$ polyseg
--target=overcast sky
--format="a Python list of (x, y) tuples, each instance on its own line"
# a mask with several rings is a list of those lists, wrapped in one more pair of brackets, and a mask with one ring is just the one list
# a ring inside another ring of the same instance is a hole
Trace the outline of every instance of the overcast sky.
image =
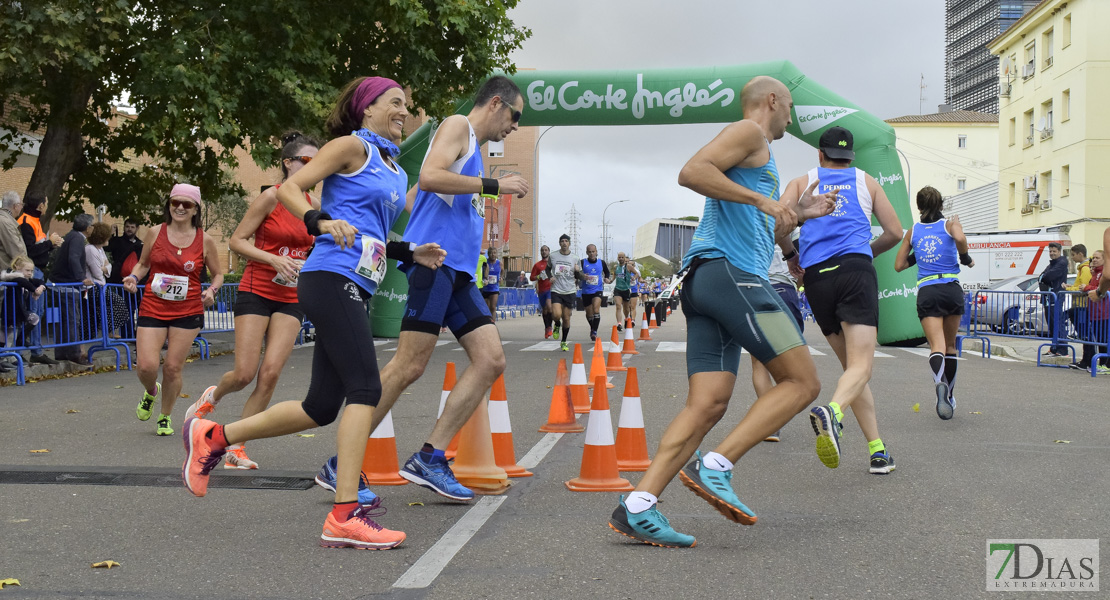
[[(812, 0), (780, 0), (771, 3), (746, 0), (524, 0), (509, 13), (514, 22), (531, 29), (533, 35), (513, 57), (518, 68), (553, 70), (647, 69), (735, 65), (788, 59), (807, 76), (882, 119), (937, 111), (944, 98), (944, 2), (937, 0), (912, 1), (866, 0), (835, 2)], [(572, 203), (580, 216), (581, 251), (592, 241), (601, 249), (602, 211), (613, 200), (631, 200), (611, 207), (605, 215), (610, 224), (610, 260), (620, 251), (631, 252), (635, 230), (650, 219), (701, 215), (704, 199), (675, 183), (681, 166), (722, 128), (723, 124), (607, 127), (557, 127), (544, 135), (539, 146), (540, 232), (543, 242), (553, 246), (565, 228)], [(816, 150), (789, 135), (772, 146), (784, 182), (816, 166)], [(919, 109), (922, 74), (927, 86)]]

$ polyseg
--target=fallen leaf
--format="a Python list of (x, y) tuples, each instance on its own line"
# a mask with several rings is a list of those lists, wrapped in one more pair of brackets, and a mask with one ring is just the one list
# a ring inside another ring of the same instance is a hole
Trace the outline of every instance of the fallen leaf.
[(411, 506), (424, 506), (424, 503), (422, 502), (412, 502), (407, 505)]
[(22, 587), (18, 579), (10, 578), (6, 578), (4, 579), (0, 579), (0, 590), (5, 586), (12, 585)]
[(109, 569), (113, 567), (117, 567), (122, 566), (118, 562), (111, 560), (105, 560), (107, 561), (96, 562), (91, 565), (92, 568), (104, 568)]
[(11, 523), (21, 523), (28, 522), (31, 520), (29, 519), (25, 519), (15, 518), (17, 519), (12, 519), (8, 522)]
[(1064, 440), (1055, 440), (1054, 443), (1061, 444), (1070, 444), (1071, 442), (1072, 441)]
[(30, 453), (48, 453), (51, 451), (48, 449), (38, 449), (34, 450), (30, 450)]
[(547, 389), (552, 389), (552, 386), (546, 386)]
[(74, 409), (70, 409), (66, 411), (66, 414), (73, 414), (80, 413), (81, 411)]
[(662, 368), (661, 365), (657, 365), (657, 368)]
[(968, 414), (975, 414), (979, 415), (983, 414), (982, 412), (978, 411), (972, 411)]
[(119, 386), (115, 386), (115, 389), (122, 389), (125, 387), (121, 385), (117, 385)]
[(296, 437), (309, 438), (313, 438), (315, 434), (308, 434), (298, 433), (294, 435), (298, 436)]
[(179, 393), (179, 398), (187, 398), (191, 397), (187, 394), (182, 394), (184, 393), (180, 394)]
[(920, 403), (915, 403), (912, 407), (913, 412), (917, 413), (920, 412)]

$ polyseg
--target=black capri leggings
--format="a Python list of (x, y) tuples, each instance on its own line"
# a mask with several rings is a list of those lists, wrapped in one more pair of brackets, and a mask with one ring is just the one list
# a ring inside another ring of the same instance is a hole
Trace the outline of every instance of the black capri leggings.
[(348, 404), (377, 405), (381, 395), (381, 384), (367, 308), (371, 295), (345, 276), (333, 272), (314, 271), (301, 273), (298, 282), (298, 298), (300, 307), (316, 328), (316, 335), (310, 384), (306, 397), (302, 404), (306, 414), (321, 427), (335, 421), (345, 399)]

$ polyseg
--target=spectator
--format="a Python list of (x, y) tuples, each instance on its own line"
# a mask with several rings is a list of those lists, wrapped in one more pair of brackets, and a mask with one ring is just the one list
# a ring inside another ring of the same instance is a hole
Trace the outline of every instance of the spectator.
[[(34, 268), (33, 262), (26, 255), (21, 255), (14, 258), (10, 263), (11, 270), (0, 272), (0, 281), (14, 282), (15, 286), (7, 286), (13, 299), (9, 312), (5, 313), (2, 325), (5, 340), (9, 328), (14, 329), (13, 333), (18, 332), (22, 333), (25, 329), (37, 327), (40, 317), (29, 309), (31, 300), (39, 298), (45, 290), (42, 280), (33, 278)], [(15, 369), (14, 365), (0, 361), (0, 372), (7, 372)], [(8, 346), (5, 341), (4, 347)]]
[(129, 259), (136, 262), (141, 255), (143, 247), (143, 241), (137, 237), (138, 224), (135, 219), (127, 218), (124, 223), (124, 234), (120, 236), (113, 236), (107, 244), (107, 253), (114, 267), (107, 278), (107, 283), (122, 284), (122, 277), (130, 273), (130, 269), (121, 268)]
[[(86, 296), (85, 309), (83, 313), (86, 317), (84, 329), (84, 337), (90, 338), (95, 335), (99, 328), (101, 312), (104, 308), (101, 301), (101, 294), (106, 283), (106, 278), (112, 273), (112, 266), (109, 262), (104, 249), (111, 237), (111, 228), (103, 222), (93, 224), (89, 231), (87, 242), (84, 248), (86, 265), (85, 278), (92, 280), (93, 286), (86, 286)], [(113, 328), (111, 324), (111, 314), (109, 313), (109, 330)]]
[[(73, 230), (66, 235), (56, 258), (49, 280), (55, 284), (71, 284), (78, 282), (90, 287), (94, 281), (86, 276), (86, 260), (85, 249), (87, 232), (94, 218), (87, 214), (80, 214), (74, 219)], [(82, 328), (81, 301), (82, 290), (75, 287), (67, 286), (56, 289), (60, 311), (58, 332), (54, 341), (58, 344), (64, 344), (80, 337)], [(54, 352), (56, 360), (65, 360), (81, 364), (87, 364), (87, 360), (82, 356), (82, 348), (80, 344), (70, 344), (65, 346), (57, 346)]]
[[(27, 255), (34, 263), (33, 277), (37, 279), (45, 279), (45, 271), (54, 249), (62, 245), (63, 239), (55, 233), (48, 235), (43, 231), (41, 224), (41, 211), (46, 205), (46, 197), (40, 194), (32, 193), (25, 196), (22, 213), (17, 219)], [(26, 339), (21, 338), (17, 341), (17, 345), (30, 347), (30, 362), (52, 365), (58, 362), (43, 353), (41, 342), (42, 327), (36, 327), (30, 331)], [(45, 297), (40, 297), (32, 301), (32, 309), (41, 319), (45, 311)]]
[(529, 279), (528, 274), (523, 271), (520, 271), (516, 279), (515, 286), (513, 287), (521, 288), (525, 288), (529, 286)]
[[(22, 203), (17, 192), (10, 191), (5, 193), (0, 201), (0, 268), (7, 268), (17, 256), (26, 256), (26, 249), (21, 235), (19, 231), (19, 225), (15, 219), (22, 207)], [(4, 297), (15, 292), (8, 292), (11, 286), (0, 287), (0, 315), (4, 315)], [(4, 347), (8, 346), (7, 330), (6, 325), (0, 333), (0, 344)], [(6, 363), (0, 360), (0, 371), (11, 370), (4, 368)]]
[[(1091, 278), (1083, 290), (1088, 294), (1088, 310), (1086, 331), (1082, 332), (1084, 339), (1101, 344), (1105, 347), (1110, 331), (1110, 306), (1110, 300), (1104, 298), (1100, 299), (1097, 293), (1102, 279), (1104, 264), (1104, 254), (1102, 250), (1093, 252), (1090, 261)], [(1090, 369), (1092, 360), (1098, 349), (1095, 344), (1084, 344), (1082, 359), (1075, 367), (1084, 370)], [(1110, 360), (1104, 357), (1097, 368), (1098, 373), (1110, 373)]]
[[(1091, 278), (1091, 270), (1087, 256), (1087, 248), (1082, 244), (1076, 244), (1070, 248), (1071, 261), (1076, 264), (1076, 278), (1074, 284), (1063, 287), (1065, 291), (1077, 292), (1084, 291)], [(1085, 337), (1088, 312), (1086, 294), (1077, 294), (1072, 298), (1071, 307), (1064, 311), (1067, 321), (1071, 322), (1078, 337)], [(1078, 368), (1075, 362), (1071, 364), (1072, 368)]]
[[(1062, 247), (1059, 243), (1053, 242), (1048, 245), (1050, 262), (1041, 274), (1039, 280), (1039, 289), (1043, 292), (1057, 292), (1062, 291), (1068, 275), (1067, 264), (1067, 258), (1062, 255)], [(1054, 313), (1057, 296), (1046, 294), (1040, 299), (1048, 317), (1048, 326), (1050, 334), (1054, 333), (1056, 324)], [(1045, 355), (1064, 356), (1068, 355), (1066, 343), (1049, 348)]]

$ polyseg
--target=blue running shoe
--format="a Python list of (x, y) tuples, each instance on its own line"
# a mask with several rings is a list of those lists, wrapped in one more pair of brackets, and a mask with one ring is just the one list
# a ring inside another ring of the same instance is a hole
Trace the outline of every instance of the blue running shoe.
[(474, 497), (474, 493), (458, 482), (445, 459), (441, 458), (428, 463), (421, 460), (419, 453), (415, 453), (405, 464), (399, 472), (400, 476), (413, 483), (431, 490), (449, 499), (460, 501), (471, 501)]
[(757, 518), (753, 511), (741, 502), (734, 492), (731, 483), (732, 471), (718, 471), (703, 467), (701, 455), (699, 450), (695, 454), (695, 459), (680, 471), (679, 476), (684, 485), (700, 497), (706, 500), (719, 512), (731, 521), (746, 525), (755, 525)]
[(826, 405), (811, 409), (810, 418), (813, 429), (817, 436), (816, 443), (816, 451), (819, 458), (826, 467), (835, 468), (839, 466), (840, 453), (839, 440), (841, 436), (842, 424), (838, 421), (832, 408)]
[[(336, 479), (337, 457), (333, 456), (323, 465), (315, 478), (315, 482), (321, 487), (334, 493), (336, 486)], [(373, 492), (368, 487), (365, 475), (363, 472), (360, 476), (360, 481), (358, 493), (358, 500), (360, 505), (369, 506), (373, 506), (380, 502), (380, 498)]]
[(692, 536), (676, 532), (670, 525), (666, 517), (659, 512), (655, 506), (643, 512), (634, 514), (629, 512), (624, 501), (625, 496), (621, 494), (618, 507), (614, 511), (608, 523), (609, 527), (619, 533), (647, 544), (663, 547), (674, 548), (684, 548), (696, 546), (696, 539)]
[(893, 458), (887, 451), (873, 453), (870, 458), (870, 474), (888, 474), (896, 469)]
[(943, 420), (949, 420), (953, 418), (954, 414), (954, 403), (949, 397), (949, 387), (945, 382), (935, 383), (936, 399), (937, 397), (936, 409), (938, 416)]

